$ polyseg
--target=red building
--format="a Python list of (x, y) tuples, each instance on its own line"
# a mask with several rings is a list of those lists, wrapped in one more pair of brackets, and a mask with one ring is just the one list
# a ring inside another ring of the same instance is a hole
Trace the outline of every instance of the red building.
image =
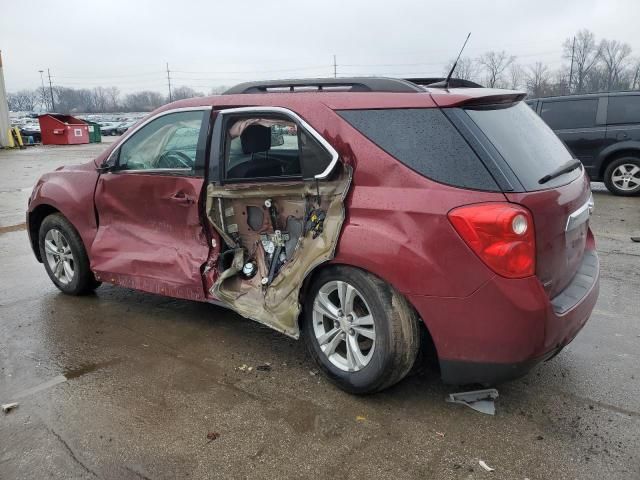
[(65, 145), (74, 144), (84, 144), (89, 143), (89, 138), (88, 125), (83, 121), (72, 116), (59, 114), (48, 113), (38, 116), (41, 131), (42, 143), (47, 144)]

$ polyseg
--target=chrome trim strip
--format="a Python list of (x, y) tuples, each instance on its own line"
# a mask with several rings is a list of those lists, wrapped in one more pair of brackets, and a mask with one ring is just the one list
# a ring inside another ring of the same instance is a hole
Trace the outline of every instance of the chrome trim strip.
[(156, 168), (152, 169), (134, 169), (126, 170), (128, 169), (118, 170), (110, 173), (119, 174), (131, 174), (136, 173), (140, 174), (149, 173), (182, 173), (191, 172), (194, 170), (191, 168)]
[(295, 112), (283, 107), (271, 107), (257, 106), (255, 107), (239, 107), (220, 110), (220, 114), (224, 115), (238, 113), (279, 113), (292, 118), (304, 128), (309, 133), (329, 152), (332, 157), (331, 161), (325, 170), (314, 177), (316, 179), (325, 179), (333, 170), (338, 162), (339, 156), (337, 152), (320, 134)]
[(166, 110), (146, 118), (138, 125), (134, 128), (128, 130), (118, 144), (109, 155), (103, 164), (107, 164), (110, 162), (111, 158), (131, 136), (152, 121), (165, 115), (179, 112), (212, 110), (213, 106), (209, 105), (210, 106), (205, 106), (183, 107)]
[(568, 216), (567, 223), (565, 229), (566, 232), (572, 230), (588, 220), (590, 218), (593, 202), (591, 196), (584, 204)]

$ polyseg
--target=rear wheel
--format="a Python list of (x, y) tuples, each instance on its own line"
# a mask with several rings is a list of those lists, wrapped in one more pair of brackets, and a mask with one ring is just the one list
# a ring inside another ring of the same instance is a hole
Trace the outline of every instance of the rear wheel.
[(351, 393), (364, 394), (380, 391), (400, 381), (411, 369), (416, 359), (420, 342), (418, 321), (414, 312), (404, 298), (390, 286), (378, 278), (359, 269), (340, 266), (323, 270), (312, 283), (305, 300), (303, 332), (310, 353), (323, 372), (341, 388)]
[(41, 224), (39, 232), (39, 245), (41, 257), (46, 270), (51, 280), (62, 292), (72, 295), (81, 295), (91, 292), (100, 285), (89, 268), (89, 261), (82, 240), (73, 226), (63, 215), (56, 213), (46, 217)]
[(640, 191), (640, 159), (635, 157), (621, 157), (611, 162), (606, 168), (604, 176), (604, 181), (607, 188), (610, 192), (616, 195), (625, 196), (637, 195)]

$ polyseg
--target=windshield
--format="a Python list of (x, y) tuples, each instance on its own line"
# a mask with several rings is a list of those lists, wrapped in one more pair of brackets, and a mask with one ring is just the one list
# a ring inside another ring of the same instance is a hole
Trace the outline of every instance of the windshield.
[(562, 174), (543, 184), (539, 184), (539, 180), (571, 161), (573, 157), (562, 142), (540, 117), (522, 101), (515, 105), (507, 108), (466, 110), (469, 116), (483, 132), (509, 165), (527, 191), (546, 189), (555, 187), (569, 183), (577, 178), (582, 174), (582, 170), (578, 169)]

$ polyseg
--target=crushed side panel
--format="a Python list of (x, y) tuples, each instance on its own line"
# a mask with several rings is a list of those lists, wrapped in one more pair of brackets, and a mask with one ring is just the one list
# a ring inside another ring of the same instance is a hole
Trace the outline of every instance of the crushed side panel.
[[(304, 279), (316, 266), (333, 258), (345, 215), (344, 200), (350, 186), (352, 172), (350, 167), (344, 165), (331, 181), (300, 181), (287, 184), (250, 184), (218, 186), (209, 184), (207, 188), (206, 211), (209, 220), (225, 241), (226, 249), (221, 255), (221, 274), (209, 292), (220, 301), (242, 315), (266, 325), (295, 338), (299, 337), (298, 317), (300, 313), (299, 292)], [(287, 240), (282, 241), (282, 250), (276, 250), (284, 260), (275, 273), (270, 276), (269, 251), (275, 231), (280, 229)], [(274, 229), (265, 203), (277, 206), (279, 217)], [(324, 214), (321, 231), (313, 231), (314, 212)], [(247, 262), (254, 264), (256, 271), (250, 278), (241, 271)], [(256, 215), (256, 208), (263, 208), (264, 217), (261, 223), (260, 214)]]

